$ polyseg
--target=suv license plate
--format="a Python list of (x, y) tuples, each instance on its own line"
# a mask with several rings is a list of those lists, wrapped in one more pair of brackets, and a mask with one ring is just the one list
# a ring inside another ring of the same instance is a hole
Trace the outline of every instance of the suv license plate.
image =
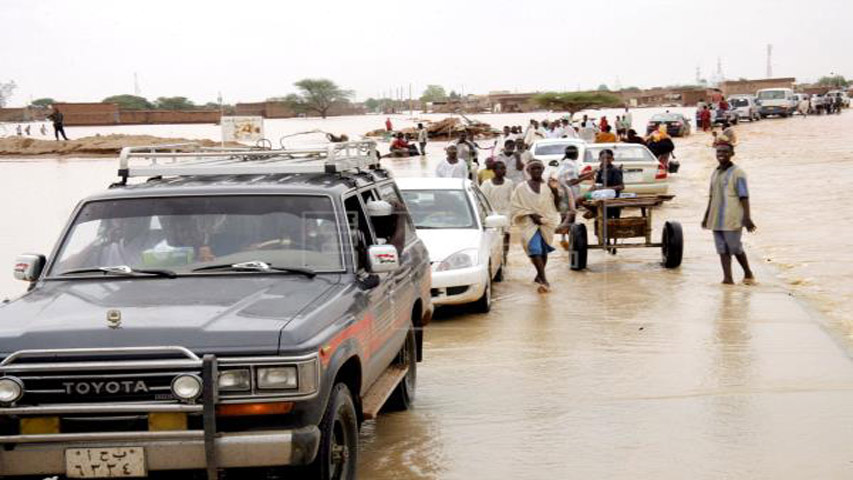
[(69, 478), (118, 478), (141, 477), (147, 476), (145, 465), (145, 455), (143, 447), (116, 447), (114, 448), (92, 448), (66, 449), (65, 453), (66, 465), (66, 473)]

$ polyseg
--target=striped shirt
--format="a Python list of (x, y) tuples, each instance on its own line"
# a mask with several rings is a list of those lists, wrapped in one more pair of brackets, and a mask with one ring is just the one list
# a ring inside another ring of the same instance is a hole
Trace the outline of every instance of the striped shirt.
[(747, 178), (745, 172), (733, 164), (724, 170), (717, 168), (711, 176), (710, 189), (710, 206), (707, 220), (704, 227), (715, 231), (740, 231), (743, 225), (744, 212), (741, 199), (748, 198)]

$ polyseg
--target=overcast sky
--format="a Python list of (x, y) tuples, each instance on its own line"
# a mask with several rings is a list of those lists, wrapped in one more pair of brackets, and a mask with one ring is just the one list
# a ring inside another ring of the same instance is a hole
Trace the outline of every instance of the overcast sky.
[(360, 100), (402, 87), (407, 98), (410, 83), (416, 97), (428, 83), (467, 93), (485, 93), (495, 90), (519, 91), (591, 89), (601, 84), (644, 87), (695, 82), (697, 65), (705, 78), (715, 74), (718, 56), (726, 78), (764, 77), (766, 44), (773, 44), (773, 76), (793, 76), (804, 82), (835, 71), (853, 77), (853, 57), (850, 53), (853, 2), (846, 0), (729, 0), (709, 1), (679, 0), (505, 1), (501, 0), (365, 1), (190, 1), (186, 0), (94, 1), (0, 0), (0, 81), (14, 80), (18, 85), (9, 105), (21, 106), (36, 98), (49, 97), (64, 101), (99, 101), (109, 95), (134, 92), (134, 71), (143, 97), (186, 96), (199, 103), (215, 101), (220, 90), (226, 102), (256, 101), (293, 92), (292, 82), (307, 77), (327, 77), (356, 92)]

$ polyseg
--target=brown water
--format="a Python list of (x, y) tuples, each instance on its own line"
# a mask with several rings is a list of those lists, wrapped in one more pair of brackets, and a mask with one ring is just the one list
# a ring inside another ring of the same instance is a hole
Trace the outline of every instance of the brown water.
[[(450, 479), (491, 478), (523, 479), (558, 478), (850, 478), (853, 474), (853, 367), (846, 351), (851, 342), (846, 321), (853, 310), (849, 250), (853, 150), (847, 148), (845, 135), (853, 126), (853, 112), (841, 116), (765, 121), (737, 127), (742, 140), (736, 160), (749, 174), (754, 218), (760, 231), (744, 238), (761, 285), (719, 286), (721, 275), (710, 234), (698, 228), (706, 200), (708, 176), (715, 165), (708, 135), (699, 134), (677, 142), (682, 171), (671, 182), (677, 199), (656, 213), (656, 237), (664, 220), (682, 221), (686, 244), (683, 267), (672, 272), (659, 267), (659, 250), (622, 250), (615, 256), (591, 251), (588, 272), (569, 272), (565, 252), (552, 256), (548, 269), (554, 292), (543, 297), (532, 288), (533, 270), (518, 245), (513, 245), (506, 282), (496, 285), (495, 305), (489, 315), (470, 314), (462, 308), (442, 311), (428, 330), (425, 362), (419, 366), (417, 407), (408, 412), (385, 415), (363, 426), (360, 466), (361, 479), (433, 478)], [(108, 184), (115, 170), (112, 162), (99, 161), (0, 163), (0, 203), (5, 226), (0, 242), (0, 260), (10, 265), (12, 255), (24, 250), (47, 251), (75, 199)], [(399, 176), (431, 171), (437, 158), (393, 160), (387, 163)], [(376, 118), (349, 119), (351, 131), (371, 129)], [(0, 281), (0, 294), (13, 294), (21, 288), (10, 281)], [(521, 124), (525, 119), (505, 115), (506, 123)], [(503, 115), (488, 120), (500, 127)]]

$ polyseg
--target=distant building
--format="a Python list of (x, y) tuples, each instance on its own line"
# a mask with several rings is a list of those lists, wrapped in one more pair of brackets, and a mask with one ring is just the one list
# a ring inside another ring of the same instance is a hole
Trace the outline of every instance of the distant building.
[(728, 81), (719, 82), (719, 88), (725, 96), (740, 94), (754, 94), (759, 90), (769, 88), (794, 88), (796, 80), (794, 77), (785, 77), (783, 78), (776, 78)]

